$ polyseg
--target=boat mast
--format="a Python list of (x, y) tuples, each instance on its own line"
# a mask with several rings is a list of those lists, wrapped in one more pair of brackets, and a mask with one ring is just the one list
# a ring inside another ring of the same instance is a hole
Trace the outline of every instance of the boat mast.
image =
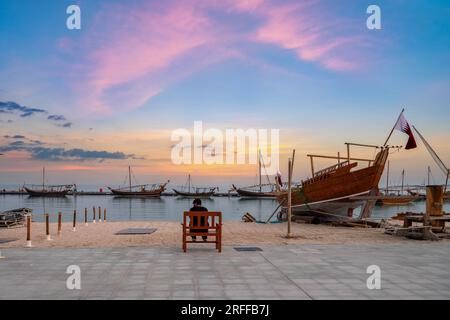
[(132, 189), (131, 182), (131, 166), (129, 166), (129, 189), (130, 193)]
[[(430, 144), (429, 144), (418, 130), (417, 130), (414, 125), (413, 128), (417, 133), (426, 147), (428, 151), (439, 168), (443, 171), (446, 176), (446, 180), (444, 188), (444, 192), (446, 192), (448, 184), (449, 179), (450, 171), (444, 163), (433, 149)], [(430, 169), (428, 175), (429, 177), (430, 175)], [(430, 181), (427, 182), (430, 183)]]
[(43, 171), (42, 182), (42, 190), (45, 190), (45, 167), (43, 167)]
[(430, 185), (430, 175), (431, 171), (430, 166), (428, 166), (427, 177), (427, 185)]
[(261, 152), (262, 151), (258, 150), (258, 155), (259, 153), (258, 159), (259, 175), (259, 190), (261, 193), (262, 189), (262, 185), (261, 170)]
[(188, 178), (188, 191), (190, 194), (191, 182), (191, 177), (189, 173)]
[(404, 181), (405, 171), (403, 168), (402, 173), (402, 179), (401, 190), (401, 194), (403, 194), (404, 186)]
[(400, 118), (404, 112), (405, 109), (403, 108), (397, 119), (397, 120), (394, 125), (389, 134), (383, 146), (386, 147), (389, 140), (392, 135), (395, 128)]
[(388, 159), (387, 170), (386, 185), (386, 193), (388, 196), (389, 190), (389, 176), (390, 166), (390, 162)]

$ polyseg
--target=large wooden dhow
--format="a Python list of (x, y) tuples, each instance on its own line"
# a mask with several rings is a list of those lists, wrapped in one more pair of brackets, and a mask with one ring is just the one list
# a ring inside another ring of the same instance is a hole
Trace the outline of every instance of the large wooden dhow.
[(208, 198), (214, 195), (215, 191), (218, 190), (218, 187), (206, 187), (194, 186), (192, 183), (190, 173), (188, 176), (187, 184), (183, 186), (176, 188), (171, 189), (173, 190), (175, 194), (181, 197), (196, 198)]
[(127, 197), (160, 197), (163, 192), (164, 192), (169, 181), (164, 183), (146, 184), (132, 185), (131, 180), (132, 171), (130, 166), (128, 169), (128, 177), (129, 185), (125, 187), (114, 188), (108, 187), (112, 194), (116, 196)]
[[(346, 143), (347, 151), (346, 157), (342, 158), (339, 152), (337, 156), (308, 155), (311, 163), (311, 178), (303, 181), (299, 187), (294, 187), (289, 194), (291, 199), (291, 204), (287, 193), (277, 197), (280, 204), (288, 203), (287, 210), (291, 209), (293, 213), (318, 215), (322, 218), (335, 219), (344, 216), (353, 217), (353, 209), (363, 206), (360, 213), (359, 218), (364, 219), (368, 218), (379, 197), (379, 190), (378, 186), (391, 148), (402, 148), (397, 146), (389, 146), (388, 142), (395, 129), (409, 135), (405, 150), (413, 149), (417, 146), (411, 129), (403, 114), (403, 109), (383, 145), (381, 146), (353, 143)], [(373, 148), (378, 151), (374, 159), (352, 158), (350, 151), (350, 146), (369, 148)], [(337, 160), (337, 164), (318, 171), (314, 169), (314, 158), (324, 158)], [(368, 167), (358, 167), (358, 162), (366, 162)]]
[[(354, 209), (362, 205), (363, 201), (354, 197), (363, 196), (378, 193), (378, 184), (382, 175), (389, 152), (389, 147), (380, 147), (360, 144), (346, 143), (348, 152), (347, 158), (317, 155), (306, 155), (310, 158), (312, 177), (302, 182), (300, 186), (292, 188), (291, 194), (292, 202), (292, 211), (294, 214), (309, 213), (318, 213), (342, 215), (352, 215)], [(350, 155), (350, 146), (352, 145), (376, 148), (380, 149), (375, 158), (376, 159), (366, 159), (352, 158)], [(338, 163), (318, 171), (314, 170), (314, 158), (318, 158), (337, 159)], [(287, 193), (283, 193), (278, 198), (279, 203), (287, 204)], [(367, 162), (368, 166), (363, 168), (357, 169), (358, 161)]]

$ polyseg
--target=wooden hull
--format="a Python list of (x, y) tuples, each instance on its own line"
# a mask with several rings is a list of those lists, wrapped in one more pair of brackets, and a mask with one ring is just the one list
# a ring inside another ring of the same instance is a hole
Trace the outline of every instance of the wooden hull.
[(149, 191), (128, 191), (113, 189), (110, 188), (110, 190), (113, 194), (117, 196), (128, 197), (160, 197), (162, 192), (166, 189), (162, 188), (160, 189)]
[(57, 191), (37, 190), (27, 189), (29, 188), (24, 187), (24, 188), (29, 196), (49, 197), (64, 197), (68, 194), (69, 190)]
[[(299, 211), (303, 211), (305, 207), (312, 206), (322, 205), (328, 202), (334, 202), (339, 201), (343, 202), (347, 201), (352, 202), (351, 197), (366, 195), (373, 189), (378, 189), (378, 185), (388, 156), (388, 149), (379, 152), (373, 165), (369, 167), (353, 171), (350, 170), (358, 165), (355, 163), (348, 164), (330, 172), (317, 176), (302, 183), (302, 187), (293, 189), (291, 195), (293, 212)], [(283, 202), (285, 207), (287, 203), (287, 192), (278, 197), (279, 204)], [(343, 211), (341, 207), (339, 211)]]
[(379, 201), (384, 205), (405, 205), (413, 202), (420, 199), (422, 197), (418, 196), (386, 196), (386, 198), (383, 198)]
[(172, 189), (177, 195), (182, 197), (199, 198), (207, 198), (211, 197), (214, 193), (214, 191), (208, 192), (197, 193), (189, 192), (185, 192), (179, 191), (175, 189)]
[(271, 198), (275, 199), (279, 197), (282, 193), (283, 192), (259, 192), (251, 191), (240, 189), (235, 189), (235, 190), (241, 197), (256, 198)]

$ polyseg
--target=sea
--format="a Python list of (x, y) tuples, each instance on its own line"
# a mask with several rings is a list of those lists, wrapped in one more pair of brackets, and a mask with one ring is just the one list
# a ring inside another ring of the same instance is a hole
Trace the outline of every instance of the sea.
[[(91, 220), (93, 207), (107, 209), (107, 217), (109, 221), (147, 221), (152, 220), (181, 221), (183, 212), (191, 209), (193, 199), (173, 196), (162, 196), (158, 198), (127, 198), (108, 195), (90, 195), (68, 196), (61, 198), (53, 198), (31, 197), (27, 195), (0, 195), (0, 212), (11, 209), (27, 207), (33, 210), (34, 218), (37, 222), (42, 219), (42, 214), (47, 213), (54, 217), (59, 212), (63, 212), (63, 221), (70, 221), (74, 210), (78, 211), (78, 216), (80, 220), (86, 207)], [(266, 221), (279, 205), (274, 199), (252, 199), (222, 196), (202, 199), (203, 205), (210, 211), (222, 211), (224, 221), (239, 221), (245, 213), (249, 213), (260, 221)], [(375, 206), (371, 218), (376, 220), (391, 217), (400, 212), (414, 212), (419, 213), (425, 211), (425, 201), (418, 201), (408, 205)], [(0, 186), (0, 189), (17, 190), (17, 186), (6, 186)], [(444, 211), (450, 212), (450, 201), (444, 205)], [(85, 192), (99, 189), (84, 187)], [(359, 212), (355, 210), (355, 217)]]

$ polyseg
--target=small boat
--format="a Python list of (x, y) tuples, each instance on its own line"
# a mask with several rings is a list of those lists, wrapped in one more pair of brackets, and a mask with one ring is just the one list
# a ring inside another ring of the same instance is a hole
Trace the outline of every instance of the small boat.
[(43, 176), (42, 185), (36, 185), (22, 186), (29, 196), (50, 197), (65, 197), (68, 193), (74, 189), (74, 184), (62, 185), (45, 185), (45, 168), (43, 168)]
[(165, 191), (165, 187), (170, 182), (151, 184), (131, 185), (131, 168), (129, 165), (128, 171), (128, 175), (129, 185), (126, 187), (113, 188), (109, 187), (108, 188), (113, 194), (117, 196), (130, 197), (160, 197), (161, 193)]
[(32, 209), (26, 208), (22, 208), (18, 209), (15, 209), (2, 212), (0, 212), (0, 227), (7, 227), (5, 228), (13, 227), (19, 225), (23, 225), (25, 222), (25, 216), (30, 214), (32, 213)]
[(232, 191), (233, 190), (239, 194), (239, 196), (243, 197), (252, 198), (271, 198), (275, 199), (276, 198), (282, 194), (281, 188), (277, 188), (277, 186), (273, 184), (260, 184), (252, 186), (242, 187), (244, 188), (237, 188), (233, 183), (232, 187)]
[(191, 182), (191, 177), (189, 173), (188, 178), (187, 185), (177, 188), (178, 189), (173, 188), (172, 190), (179, 196), (183, 197), (204, 198), (208, 198), (212, 196), (218, 188), (219, 187), (199, 187), (193, 186)]
[(414, 194), (405, 195), (403, 194), (404, 186), (405, 170), (402, 170), (401, 189), (397, 191), (397, 194), (392, 194), (394, 193), (389, 194), (389, 179), (390, 165), (389, 160), (387, 166), (386, 187), (386, 191), (384, 195), (381, 195), (379, 202), (384, 205), (406, 205), (411, 203), (422, 198), (420, 195), (412, 195)]
[(383, 205), (406, 205), (411, 203), (417, 200), (421, 199), (421, 196), (405, 195), (387, 195), (380, 198), (380, 200)]
[(235, 191), (240, 197), (251, 198), (271, 198), (275, 199), (281, 195), (284, 191), (282, 189), (281, 180), (278, 178), (275, 183), (271, 182), (269, 177), (266, 173), (266, 177), (269, 183), (265, 184), (262, 184), (262, 179), (261, 170), (263, 166), (265, 170), (264, 162), (262, 160), (261, 154), (259, 151), (258, 164), (259, 184), (251, 186), (243, 187), (239, 188), (232, 184), (231, 191)]

